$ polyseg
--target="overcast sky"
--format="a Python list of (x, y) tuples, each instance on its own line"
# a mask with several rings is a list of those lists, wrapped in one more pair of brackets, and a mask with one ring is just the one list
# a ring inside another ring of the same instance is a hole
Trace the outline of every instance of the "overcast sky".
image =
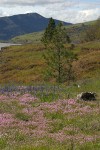
[(48, 17), (53, 17), (54, 19), (58, 19), (64, 21), (73, 23), (77, 23), (84, 22), (97, 19), (100, 15), (100, 0), (0, 0), (0, 17), (7, 16), (15, 15), (16, 14), (33, 13), (35, 12), (40, 14), (45, 17), (50, 18)]

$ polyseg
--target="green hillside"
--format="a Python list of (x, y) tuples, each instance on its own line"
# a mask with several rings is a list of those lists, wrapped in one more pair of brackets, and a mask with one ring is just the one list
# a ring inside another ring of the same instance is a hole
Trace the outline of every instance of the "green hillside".
[(12, 42), (17, 43), (40, 43), (42, 35), (43, 35), (43, 31), (41, 32), (34, 32), (32, 33), (19, 36), (17, 36), (11, 39)]
[[(43, 35), (44, 31), (40, 31), (42, 32), (34, 32), (30, 34), (20, 35), (22, 36), (17, 36), (11, 39), (12, 42), (17, 43), (32, 43), (30, 42), (35, 43), (40, 43), (42, 35)], [(76, 41), (80, 42), (80, 40), (83, 40), (84, 32), (84, 28), (82, 23), (78, 23), (80, 24), (69, 25), (71, 26), (65, 26), (65, 27), (67, 30), (67, 32), (71, 38), (72, 41)], [(95, 23), (95, 21), (92, 21), (84, 23), (85, 26), (87, 27)]]

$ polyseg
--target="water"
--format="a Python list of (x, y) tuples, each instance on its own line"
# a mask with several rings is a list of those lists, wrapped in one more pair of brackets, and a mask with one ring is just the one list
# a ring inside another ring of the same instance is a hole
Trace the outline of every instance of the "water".
[(0, 51), (2, 47), (8, 47), (14, 45), (20, 45), (22, 44), (18, 44), (6, 43), (0, 43)]

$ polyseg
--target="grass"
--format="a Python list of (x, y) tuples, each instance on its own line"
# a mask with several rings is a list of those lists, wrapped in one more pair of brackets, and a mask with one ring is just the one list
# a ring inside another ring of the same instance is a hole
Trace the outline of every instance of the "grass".
[(0, 102), (0, 112), (4, 112), (8, 113), (8, 112), (12, 113), (17, 112), (23, 109), (24, 107), (25, 106), (20, 106), (18, 102), (17, 101), (13, 101), (9, 103), (8, 101), (8, 103), (4, 102)]
[(4, 138), (0, 138), (0, 148), (3, 149), (7, 146), (7, 140)]
[[(100, 119), (99, 114), (99, 110), (100, 94), (96, 101), (87, 102), (85, 101), (76, 100), (74, 94), (78, 92), (76, 87), (74, 85), (70, 86), (70, 90), (71, 96), (73, 93), (73, 100), (72, 98), (68, 99), (67, 98), (43, 102), (40, 98), (34, 99), (34, 95), (18, 93), (14, 92), (13, 94), (11, 93), (10, 92), (8, 96), (7, 93), (0, 95), (0, 105), (2, 108), (0, 113), (1, 117), (1, 122), (0, 126), (1, 130), (0, 149), (5, 150), (5, 149), (16, 150), (51, 150), (55, 149), (56, 150), (63, 150), (67, 149), (69, 150), (73, 149), (78, 150), (82, 149), (83, 150), (95, 150), (93, 149), (99, 150), (100, 146), (99, 141), (100, 126), (99, 125)], [(84, 89), (84, 85), (87, 90), (92, 90), (93, 89), (89, 87), (87, 82), (80, 88)], [(100, 92), (97, 86), (97, 82), (95, 85), (94, 83), (94, 89), (98, 89), (96, 91)], [(5, 106), (9, 103), (10, 108)], [(3, 105), (4, 107), (1, 106)]]
[(64, 115), (60, 112), (55, 112), (53, 113), (48, 113), (44, 114), (47, 116), (45, 117), (52, 120), (57, 119), (63, 119), (64, 117)]
[(10, 81), (13, 83), (13, 82), (22, 83), (29, 82), (30, 79), (32, 83), (35, 80), (39, 81), (39, 78), (42, 78), (40, 72), (42, 68), (43, 62), (42, 55), (43, 53), (41, 52), (43, 48), (44, 47), (38, 46), (29, 45), (25, 45), (23, 46), (13, 47), (7, 48), (9, 49), (2, 51), (4, 52), (0, 55), (1, 57), (1, 61), (0, 65), (1, 71), (0, 75), (1, 79), (3, 76), (3, 80), (2, 81), (6, 82), (6, 83)]
[[(100, 90), (99, 88), (100, 84), (100, 80), (93, 78), (95, 79), (82, 80), (75, 84), (69, 85), (71, 86), (60, 85), (60, 88), (63, 89), (61, 94), (62, 98), (59, 100), (56, 96), (56, 99), (51, 99), (48, 94), (48, 98), (45, 102), (37, 93), (37, 99), (34, 100), (34, 95), (27, 95), (20, 91), (21, 93), (17, 91), (13, 93), (11, 92), (0, 95), (0, 102), (1, 124), (1, 130), (0, 149), (5, 150), (3, 149), (17, 150), (22, 149), (31, 150), (47, 150), (54, 150), (52, 149), (58, 150), (73, 149), (78, 150), (82, 149), (83, 150), (99, 150), (100, 147), (99, 140), (100, 124), (99, 126), (100, 119), (99, 114), (100, 104), (99, 106), (100, 100)], [(83, 91), (95, 91), (98, 96), (96, 101), (86, 102), (78, 100), (76, 102), (76, 95)], [(70, 99), (67, 99), (67, 93), (65, 96), (64, 94), (69, 92)], [(80, 84), (80, 88), (77, 87), (77, 84)], [(47, 84), (46, 87), (47, 89)]]
[(20, 120), (25, 121), (29, 121), (31, 117), (29, 115), (19, 112), (15, 114), (15, 117)]
[[(11, 39), (11, 42), (18, 43), (35, 43), (33, 44), (41, 43), (41, 39), (44, 32), (44, 31), (40, 32), (34, 32), (30, 34), (27, 34), (15, 37)], [(79, 24), (74, 24), (69, 26), (65, 26), (66, 30), (67, 28), (67, 33), (69, 34), (72, 41), (80, 41), (80, 39), (83, 40), (82, 36), (84, 36), (84, 28), (82, 27), (82, 23), (77, 23)], [(87, 27), (95, 23), (95, 21), (88, 21), (90, 22), (86, 22), (83, 24), (87, 26), (85, 27)]]
[(23, 35), (12, 38), (11, 41), (15, 43), (35, 43), (36, 44), (41, 42), (41, 38), (44, 32), (33, 32), (35, 33), (27, 34)]
[[(16, 46), (12, 46), (3, 50), (0, 54), (0, 82), (1, 84), (6, 83), (11, 83), (11, 81), (13, 85), (14, 83), (23, 84), (32, 84), (35, 82), (44, 82), (44, 77), (43, 72), (45, 69), (45, 65), (43, 57), (42, 57), (45, 52), (45, 51), (44, 47), (40, 44), (36, 45), (32, 44), (25, 44), (27, 45)], [(89, 42), (87, 43), (86, 43), (78, 45), (75, 46), (74, 52), (77, 53), (78, 57), (78, 61), (76, 61), (73, 63), (75, 74), (76, 72), (76, 79), (80, 80), (82, 79), (91, 78), (99, 76), (100, 70), (100, 66), (99, 62), (100, 50), (99, 52), (100, 47), (100, 43), (98, 42)], [(48, 79), (48, 83), (50, 81), (54, 81), (54, 79)], [(65, 47), (68, 48), (68, 45)]]

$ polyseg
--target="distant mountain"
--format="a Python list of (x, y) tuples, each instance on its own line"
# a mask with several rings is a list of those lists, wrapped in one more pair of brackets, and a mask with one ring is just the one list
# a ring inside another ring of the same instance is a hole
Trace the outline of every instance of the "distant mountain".
[[(17, 36), (29, 33), (36, 32), (44, 30), (47, 26), (50, 18), (46, 18), (36, 13), (30, 13), (26, 14), (23, 14), (17, 15), (6, 17), (0, 17), (0, 40), (8, 40), (16, 36)], [(71, 23), (69, 23), (63, 22), (64, 25), (71, 25)], [(60, 21), (59, 20), (55, 20), (56, 24)]]

